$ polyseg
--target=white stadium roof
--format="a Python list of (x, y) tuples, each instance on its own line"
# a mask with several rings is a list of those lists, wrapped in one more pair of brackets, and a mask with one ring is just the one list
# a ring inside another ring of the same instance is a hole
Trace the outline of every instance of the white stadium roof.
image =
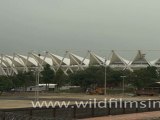
[(126, 60), (116, 53), (114, 52), (116, 51), (112, 51), (112, 54), (110, 60), (109, 65), (126, 65), (130, 62), (127, 60)]
[(72, 53), (69, 53), (70, 63), (70, 65), (79, 65), (77, 64), (82, 65), (80, 64), (85, 65), (87, 65), (88, 67), (89, 63), (89, 59), (85, 59), (85, 58), (79, 56)]
[(16, 54), (23, 62), (26, 66), (31, 66), (29, 67), (33, 66), (37, 66), (38, 65), (36, 61), (36, 60), (31, 57), (18, 54)]
[(132, 61), (128, 64), (132, 67), (144, 67), (152, 65), (148, 62), (150, 61), (147, 61), (146, 57), (145, 59), (145, 54), (142, 54), (140, 50), (139, 50), (137, 54), (133, 60), (134, 61)]
[(150, 62), (152, 66), (156, 66), (156, 67), (160, 66), (160, 58), (157, 59)]
[(70, 60), (67, 58), (62, 57), (51, 53), (48, 53), (48, 56), (52, 59), (53, 63), (53, 65), (57, 66), (58, 65), (70, 65)]
[(89, 64), (92, 65), (103, 65), (105, 62), (105, 58), (103, 58), (97, 55), (93, 52), (90, 52), (89, 57), (90, 55), (90, 60)]
[(88, 56), (84, 57), (74, 54), (71, 52), (66, 52), (66, 55), (64, 56), (60, 56), (50, 52), (46, 52), (45, 54), (39, 56), (38, 54), (34, 53), (33, 52), (28, 54), (27, 56), (19, 54), (7, 55), (1, 55), (0, 58), (0, 76), (1, 74), (6, 75), (11, 75), (12, 73), (16, 73), (16, 75), (19, 70), (25, 71), (32, 70), (36, 69), (40, 64), (42, 70), (45, 64), (49, 64), (56, 72), (60, 67), (66, 74), (69, 69), (72, 72), (76, 71), (74, 70), (79, 70), (79, 68), (82, 70), (89, 66), (105, 66), (103, 65), (109, 66), (112, 68), (116, 69), (118, 68), (123, 70), (126, 69), (132, 70), (137, 69), (143, 68), (149, 66), (153, 66), (160, 67), (160, 58), (157, 59), (153, 61), (149, 61), (145, 58), (145, 54), (142, 54), (141, 51), (139, 51), (132, 61), (127, 60), (122, 57), (114, 51), (110, 52), (112, 53), (109, 59), (107, 59), (96, 54), (96, 53), (89, 51), (88, 54)]

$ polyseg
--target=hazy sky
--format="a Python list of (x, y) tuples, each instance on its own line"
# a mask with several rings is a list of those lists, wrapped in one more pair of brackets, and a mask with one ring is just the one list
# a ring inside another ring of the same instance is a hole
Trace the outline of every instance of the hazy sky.
[(31, 50), (39, 51), (48, 50), (52, 51), (59, 50), (73, 49), (80, 50), (86, 50), (91, 49), (98, 50), (123, 49), (127, 50), (134, 49), (160, 49), (160, 0), (0, 0), (0, 52), (6, 53), (19, 52), (27, 52)]

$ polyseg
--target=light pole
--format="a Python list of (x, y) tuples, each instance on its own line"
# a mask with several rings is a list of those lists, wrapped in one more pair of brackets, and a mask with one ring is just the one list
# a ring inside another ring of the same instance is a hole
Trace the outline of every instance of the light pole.
[(119, 77), (123, 78), (123, 95), (124, 97), (125, 89), (125, 80), (126, 76), (121, 76)]
[[(38, 101), (39, 99), (39, 74), (40, 70), (39, 61), (38, 62), (37, 70), (36, 81), (36, 87), (35, 96), (35, 100)], [(39, 59), (41, 55), (39, 53), (38, 55)]]
[(105, 57), (105, 64), (104, 62), (105, 71), (105, 75), (104, 88), (104, 95), (106, 95), (106, 81), (107, 83), (106, 78), (106, 61), (107, 61)]

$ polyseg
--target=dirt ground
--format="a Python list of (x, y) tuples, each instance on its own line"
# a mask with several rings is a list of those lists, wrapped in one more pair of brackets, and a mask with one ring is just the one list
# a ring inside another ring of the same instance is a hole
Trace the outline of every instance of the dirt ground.
[[(158, 96), (137, 96), (135, 97), (128, 95), (123, 96), (123, 95), (90, 95), (83, 94), (67, 93), (40, 93), (39, 98), (40, 100), (51, 101), (72, 101), (70, 102), (79, 101), (84, 101), (96, 99), (98, 102), (98, 100), (102, 100), (106, 99), (109, 100), (110, 98), (114, 98), (118, 100), (118, 99), (122, 98), (124, 100), (146, 100), (151, 99), (155, 100), (156, 99), (160, 100), (160, 97)], [(4, 93), (4, 94), (0, 96), (0, 109), (11, 108), (19, 108), (30, 107), (32, 106), (31, 101), (34, 101), (35, 99), (35, 93)]]
[[(92, 95), (67, 93), (40, 93), (39, 98), (39, 100), (52, 101), (71, 101), (73, 104), (75, 100), (76, 101), (84, 101), (96, 99), (98, 100), (102, 100), (106, 99), (108, 100), (111, 98), (119, 99), (121, 98), (124, 100), (149, 100), (147, 99), (156, 100), (160, 100), (160, 96), (137, 96), (125, 95), (125, 96), (118, 94), (120, 95), (105, 95), (107, 96), (101, 95)], [(31, 102), (35, 100), (35, 93), (6, 93), (0, 96), (0, 109), (19, 108), (32, 107), (32, 106)], [(84, 120), (160, 120), (160, 112), (158, 111), (154, 112), (137, 113), (121, 115), (111, 116), (102, 117), (83, 119)]]

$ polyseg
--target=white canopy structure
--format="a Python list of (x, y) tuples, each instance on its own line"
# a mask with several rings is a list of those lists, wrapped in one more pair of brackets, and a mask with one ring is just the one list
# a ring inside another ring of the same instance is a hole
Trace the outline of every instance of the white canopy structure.
[(158, 59), (157, 59), (153, 61), (150, 62), (152, 66), (159, 67), (160, 67), (160, 58)]
[(8, 58), (4, 55), (1, 55), (1, 59), (0, 57), (1, 63), (1, 67), (3, 68), (2, 72), (4, 72), (4, 75), (9, 75), (16, 74), (19, 72), (14, 68), (13, 67), (12, 60)]
[(45, 57), (40, 55), (41, 54), (38, 55), (32, 52), (31, 54), (30, 52), (30, 57), (31, 57), (36, 60), (37, 64), (38, 62), (38, 65), (42, 67), (44, 65), (49, 64), (51, 63), (47, 63), (45, 60)]
[(46, 53), (48, 54), (48, 58), (49, 56), (52, 60), (54, 66), (67, 65), (71, 64), (70, 63), (70, 60), (67, 58), (62, 57), (51, 53)]
[(2, 62), (1, 57), (0, 58), (0, 75), (7, 75), (6, 71), (5, 73), (5, 68), (7, 68), (5, 64)]
[(88, 66), (89, 64), (89, 59), (84, 58), (79, 56), (72, 53), (69, 53), (70, 63), (70, 65), (84, 65)]
[(36, 60), (31, 57), (18, 54), (15, 55), (20, 58), (23, 62), (25, 65), (25, 66), (32, 67), (36, 67), (38, 65), (36, 61)]
[(89, 59), (83, 58), (79, 56), (72, 53), (69, 53), (70, 65), (72, 69), (79, 70), (84, 70), (87, 66), (88, 68), (89, 63)]
[(72, 72), (80, 70), (83, 70), (90, 66), (101, 66), (105, 65), (110, 67), (114, 69), (123, 70), (127, 69), (132, 70), (148, 67), (146, 66), (155, 66), (159, 68), (160, 68), (160, 59), (156, 59), (156, 60), (150, 62), (146, 60), (145, 55), (146, 54), (142, 54), (139, 50), (133, 61), (129, 61), (125, 59), (118, 54), (114, 51), (112, 51), (111, 57), (107, 60), (103, 57), (101, 57), (93, 52), (89, 51), (87, 53), (88, 56), (84, 57), (80, 57), (80, 56), (67, 51), (65, 53), (63, 57), (50, 52), (47, 52), (41, 55), (39, 55), (34, 52), (29, 53), (27, 56), (16, 53), (15, 53), (12, 55), (5, 55), (1, 54), (0, 59), (0, 75), (9, 75), (18, 74), (19, 71), (36, 71), (39, 66), (41, 70), (42, 70), (46, 64), (49, 64), (54, 71), (56, 72), (60, 69), (64, 71), (65, 74), (68, 74), (68, 72)]
[(104, 65), (104, 63), (106, 64), (107, 62), (106, 60), (106, 63), (105, 63), (105, 58), (103, 58), (99, 56), (92, 52), (89, 52), (89, 57), (90, 61), (89, 64), (90, 66), (95, 65)]
[(48, 52), (46, 52), (46, 54), (50, 59), (51, 57), (51, 59), (53, 63), (52, 68), (53, 68), (55, 72), (61, 68), (63, 70), (66, 75), (68, 70), (70, 70), (72, 72), (73, 72), (71, 68), (70, 67), (70, 59), (56, 55), (52, 53)]
[(109, 66), (112, 68), (113, 68), (127, 69), (128, 67), (129, 62), (130, 61), (126, 60), (116, 53), (114, 52), (116, 51), (112, 50), (112, 54), (109, 62)]
[(151, 65), (150, 64), (147, 60), (146, 61), (145, 54), (142, 54), (140, 50), (139, 50), (137, 54), (133, 60), (134, 61), (131, 61), (129, 65), (132, 69), (136, 69), (143, 68)]
[(11, 63), (12, 61), (12, 66), (15, 67), (24, 67), (24, 64), (21, 60), (14, 56), (5, 55), (6, 58), (10, 59)]

